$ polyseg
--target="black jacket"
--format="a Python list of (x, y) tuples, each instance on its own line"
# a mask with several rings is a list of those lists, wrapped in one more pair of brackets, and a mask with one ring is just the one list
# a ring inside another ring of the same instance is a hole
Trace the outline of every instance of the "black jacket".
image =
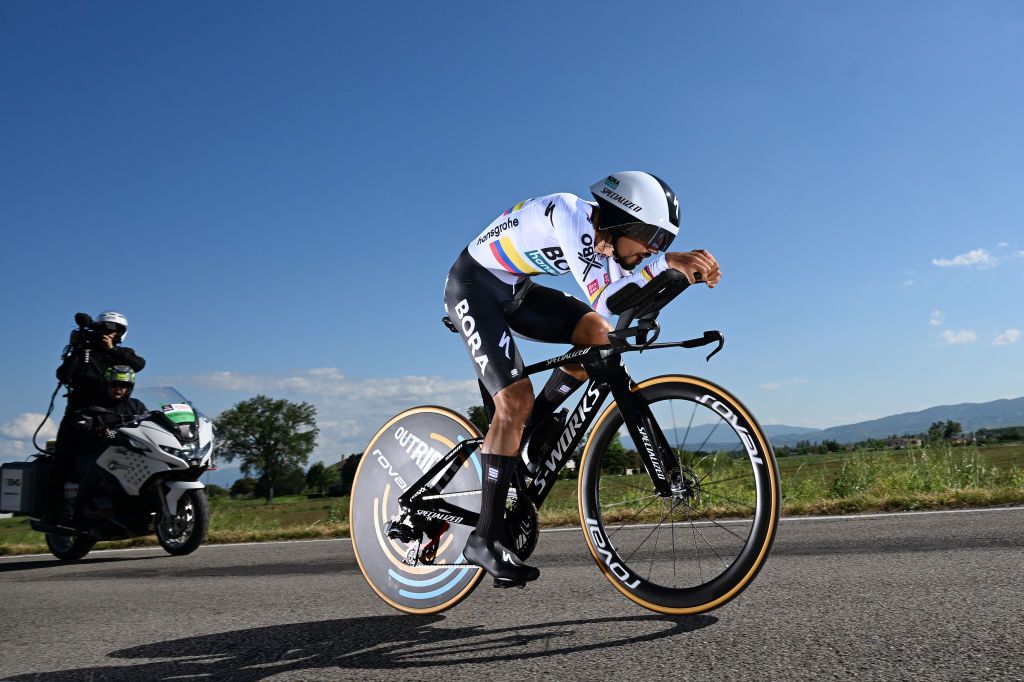
[(108, 397), (96, 403), (75, 411), (68, 416), (74, 426), (70, 449), (76, 454), (101, 454), (108, 444), (107, 429), (115, 429), (121, 426), (123, 418), (147, 414), (147, 410), (144, 404), (137, 399), (128, 397), (120, 400), (113, 400)]
[(89, 350), (89, 358), (86, 363), (84, 350), (77, 348), (70, 353), (56, 372), (57, 379), (69, 387), (67, 413), (87, 406), (103, 403), (106, 399), (106, 391), (103, 376), (106, 369), (114, 365), (127, 365), (137, 372), (141, 371), (145, 366), (145, 360), (136, 354), (132, 348), (117, 346), (111, 349), (97, 348)]

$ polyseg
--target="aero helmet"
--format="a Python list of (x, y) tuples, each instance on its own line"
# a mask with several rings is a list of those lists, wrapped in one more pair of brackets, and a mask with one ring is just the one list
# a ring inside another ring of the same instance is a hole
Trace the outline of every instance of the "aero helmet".
[(648, 244), (659, 251), (665, 251), (678, 233), (680, 222), (679, 202), (673, 190), (655, 175), (641, 171), (624, 171), (606, 177), (591, 186), (591, 191), (599, 205), (601, 229), (609, 229), (618, 234), (625, 234)]
[(103, 311), (97, 318), (94, 323), (98, 328), (112, 330), (116, 330), (120, 332), (119, 337), (121, 341), (126, 337), (128, 324), (126, 317), (121, 313), (114, 311)]

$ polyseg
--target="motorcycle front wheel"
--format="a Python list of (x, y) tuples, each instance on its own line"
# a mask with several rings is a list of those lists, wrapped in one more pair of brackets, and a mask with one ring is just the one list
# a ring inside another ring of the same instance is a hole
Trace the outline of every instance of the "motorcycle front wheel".
[(168, 519), (166, 513), (161, 513), (160, 518), (156, 525), (156, 533), (160, 546), (171, 555), (179, 556), (193, 553), (206, 538), (209, 522), (209, 505), (204, 489), (191, 489), (184, 492), (178, 501), (176, 514)]

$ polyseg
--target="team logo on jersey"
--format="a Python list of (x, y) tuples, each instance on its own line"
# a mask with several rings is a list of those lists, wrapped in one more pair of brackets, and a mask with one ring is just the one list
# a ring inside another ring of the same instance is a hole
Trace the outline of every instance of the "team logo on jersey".
[(555, 206), (554, 202), (550, 202), (545, 210), (545, 216), (549, 218), (552, 226), (554, 229), (553, 215)]
[[(504, 221), (490, 228), (477, 239), (477, 245), (482, 244), (490, 239), (500, 236), (502, 232), (507, 231), (519, 226), (518, 218), (513, 218)], [(507, 213), (502, 215), (507, 215)]]
[(604, 281), (604, 283), (606, 286), (610, 284), (610, 277), (608, 273), (604, 273), (603, 277)]
[(588, 283), (587, 288), (588, 295), (592, 296), (599, 290), (600, 286), (599, 281), (596, 279)]
[(586, 265), (581, 277), (585, 280), (593, 268), (601, 268), (602, 264), (600, 260), (600, 256), (596, 253), (593, 247), (593, 238), (590, 234), (585, 234), (580, 238), (583, 245), (582, 249), (577, 255), (579, 260)]
[[(543, 257), (540, 252), (536, 250), (528, 251), (524, 254), (530, 261), (534, 265), (542, 272), (551, 275), (561, 275), (560, 271)], [(561, 256), (561, 249), (554, 249), (558, 251)], [(553, 249), (547, 249), (544, 251), (550, 251)]]

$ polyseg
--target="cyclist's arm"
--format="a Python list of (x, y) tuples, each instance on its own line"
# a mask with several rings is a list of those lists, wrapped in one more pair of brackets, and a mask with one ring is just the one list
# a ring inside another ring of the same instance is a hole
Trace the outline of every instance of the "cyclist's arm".
[(553, 223), (554, 232), (566, 255), (571, 273), (581, 288), (587, 300), (596, 312), (606, 317), (612, 316), (606, 305), (607, 298), (629, 283), (635, 283), (642, 286), (668, 267), (663, 255), (629, 274), (624, 273), (615, 264), (596, 252), (593, 226), (588, 220), (592, 206), (572, 195), (558, 195)]
[[(637, 267), (631, 274), (622, 273), (621, 277), (600, 290), (591, 304), (597, 313), (609, 318), (612, 314), (607, 307), (607, 299), (628, 284), (634, 283), (641, 287), (654, 278), (669, 267), (663, 254), (641, 267)], [(609, 262), (610, 271), (619, 267), (613, 262)]]

